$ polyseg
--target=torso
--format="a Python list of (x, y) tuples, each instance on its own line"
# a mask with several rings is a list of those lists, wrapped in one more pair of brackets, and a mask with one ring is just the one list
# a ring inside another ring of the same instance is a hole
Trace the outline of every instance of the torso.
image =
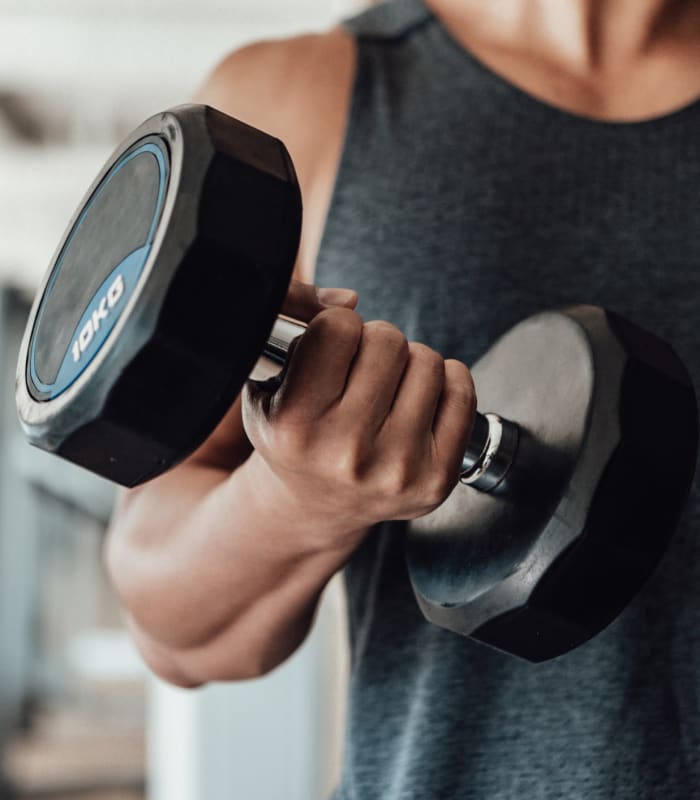
[[(534, 41), (516, 8), (523, 3), (506, 3), (505, 14), (510, 16), (509, 24), (482, 3), (474, 0), (431, 0), (425, 3), (441, 22), (445, 31), (496, 75), (536, 99), (576, 115), (597, 120), (634, 122), (667, 115), (700, 98), (700, 25), (676, 41), (672, 52), (668, 43), (652, 53), (628, 63), (620, 63), (609, 75), (600, 73), (593, 64), (588, 71), (574, 70), (565, 60), (537, 50), (538, 41)], [(323, 110), (323, 115), (313, 114), (312, 123), (320, 135), (309, 138), (307, 120), (299, 135), (288, 126), (279, 134), (289, 145), (305, 186), (305, 232), (298, 272), (300, 278), (313, 283), (317, 255), (338, 167), (353, 85), (356, 53), (354, 40), (341, 27), (315, 41), (319, 61), (323, 61), (325, 80), (319, 85), (319, 71), (307, 71), (308, 83), (302, 88), (314, 97), (313, 108)]]
[[(694, 327), (700, 290), (700, 241), (695, 204), (700, 177), (700, 102), (652, 122), (619, 125), (597, 122), (553, 108), (510, 84), (463, 50), (418, 0), (391, 3), (392, 15), (378, 8), (352, 25), (359, 44), (357, 77), (343, 152), (315, 272), (321, 284), (349, 283), (360, 291), (360, 314), (387, 319), (444, 354), (471, 363), (519, 319), (548, 307), (581, 302), (605, 305), (669, 340), (687, 362), (696, 385), (700, 387), (700, 344)], [(561, 659), (534, 667), (427, 624), (419, 613), (406, 572), (400, 524), (379, 526), (359, 549), (346, 568), (353, 648), (346, 770), (340, 797), (347, 800), (553, 798), (686, 800), (700, 783), (700, 596), (700, 548), (696, 532), (700, 519), (700, 487), (696, 481), (684, 522), (665, 561), (646, 588), (613, 625), (589, 643)]]
[[(233, 55), (207, 96), (206, 101), (281, 138), (290, 150), (299, 178), (304, 200), (304, 222), (302, 240), (296, 273), (299, 280), (314, 282), (316, 260), (337, 173), (352, 95), (356, 60), (356, 40), (341, 26), (327, 33), (259, 44)], [(437, 16), (448, 35), (498, 76), (538, 100), (580, 116), (607, 121), (637, 121), (669, 114), (700, 97), (700, 24), (694, 34), (682, 38), (671, 55), (666, 46), (657, 54), (632, 65), (622, 64), (607, 81), (593, 68), (587, 74), (567, 68), (567, 62), (538, 51), (517, 11), (518, 1), (502, 4), (511, 19), (507, 26), (494, 13), (484, 14), (485, 4), (471, 0), (429, 0), (425, 5)]]
[[(700, 386), (700, 351), (694, 325), (700, 290), (700, 242), (694, 201), (700, 180), (700, 151), (693, 133), (700, 125), (700, 104), (643, 126), (605, 125), (581, 117), (644, 118), (672, 112), (700, 94), (695, 74), (678, 82), (680, 94), (649, 94), (623, 110), (569, 81), (552, 78), (551, 63), (538, 63), (526, 49), (491, 46), (488, 37), (470, 37), (466, 20), (449, 15), (455, 5), (432, 0), (443, 26), (416, 0), (396, 0), (388, 23), (376, 9), (350, 35), (341, 31), (291, 44), (269, 45), (280, 56), (264, 79), (278, 88), (279, 101), (269, 115), (260, 111), (257, 94), (233, 97), (228, 82), (217, 105), (284, 138), (298, 167), (305, 198), (304, 244), (297, 275), (321, 284), (357, 287), (364, 318), (383, 317), (448, 356), (472, 363), (499, 334), (527, 314), (573, 301), (605, 304), (670, 340), (689, 364), (696, 386)], [(401, 525), (380, 526), (358, 551), (347, 568), (353, 652), (346, 770), (340, 797), (349, 800), (551, 798), (687, 800), (700, 784), (700, 597), (700, 554), (695, 532), (700, 521), (700, 488), (696, 482), (685, 521), (667, 558), (644, 592), (607, 631), (566, 658), (534, 668), (430, 625), (421, 618), (404, 568)], [(290, 77), (289, 60), (298, 59), (298, 70)], [(643, 87), (642, 71), (628, 78)], [(354, 84), (356, 56), (362, 84)]]

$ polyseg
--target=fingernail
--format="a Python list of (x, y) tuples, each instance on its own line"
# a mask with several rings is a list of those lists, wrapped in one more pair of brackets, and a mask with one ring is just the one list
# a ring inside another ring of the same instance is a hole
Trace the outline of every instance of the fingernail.
[(325, 306), (344, 306), (348, 305), (354, 301), (356, 294), (353, 290), (337, 288), (319, 288), (317, 292), (317, 296), (320, 303)]

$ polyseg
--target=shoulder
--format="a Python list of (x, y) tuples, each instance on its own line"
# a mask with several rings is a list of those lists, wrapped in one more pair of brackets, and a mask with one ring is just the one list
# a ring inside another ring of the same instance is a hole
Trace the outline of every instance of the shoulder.
[[(215, 107), (282, 140), (291, 154), (300, 182), (305, 208), (305, 232), (302, 237), (302, 248), (312, 253), (305, 261), (312, 262), (322, 225), (328, 183), (332, 180), (342, 143), (355, 69), (356, 50), (354, 37), (339, 27), (322, 34), (309, 34), (281, 40), (258, 42), (231, 53), (215, 67), (198, 92), (195, 101)], [(305, 277), (310, 279), (313, 269), (307, 267)]]
[(217, 65), (199, 91), (197, 100), (215, 107), (284, 140), (289, 148), (304, 151), (304, 144), (310, 140), (321, 138), (333, 115), (343, 103), (349, 89), (354, 71), (355, 47), (353, 38), (340, 27), (323, 34), (310, 34), (282, 40), (258, 42), (233, 52)]

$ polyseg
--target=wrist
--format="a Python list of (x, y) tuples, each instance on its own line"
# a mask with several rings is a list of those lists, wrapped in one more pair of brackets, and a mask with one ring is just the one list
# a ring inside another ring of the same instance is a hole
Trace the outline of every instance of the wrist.
[(342, 551), (348, 555), (356, 548), (372, 526), (362, 519), (347, 519), (336, 513), (332, 503), (319, 502), (311, 492), (302, 494), (282, 479), (255, 449), (240, 470), (245, 474), (239, 475), (247, 483), (247, 491), (262, 514), (283, 525), (290, 542), (298, 552), (300, 544), (304, 551)]

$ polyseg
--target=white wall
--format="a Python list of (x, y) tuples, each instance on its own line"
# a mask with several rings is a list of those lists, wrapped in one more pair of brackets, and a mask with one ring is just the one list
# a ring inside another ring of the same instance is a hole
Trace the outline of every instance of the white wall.
[[(0, 279), (33, 290), (44, 271), (64, 227), (95, 173), (122, 136), (147, 116), (163, 108), (188, 100), (209, 70), (226, 52), (248, 41), (326, 27), (364, 3), (358, 0), (95, 0), (0, 0)], [(337, 582), (323, 606), (318, 624), (306, 645), (290, 662), (262, 681), (183, 692), (153, 681), (151, 715), (150, 800), (320, 800), (327, 795), (338, 776), (345, 669), (344, 633)], [(20, 122), (38, 135), (23, 140), (11, 115), (3, 117), (3, 97), (10, 97)]]
[[(68, 218), (98, 169), (121, 138), (146, 117), (172, 105), (188, 101), (214, 65), (229, 51), (252, 40), (327, 28), (358, 3), (350, 0), (161, 0), (0, 0), (0, 243), (0, 278), (9, 273), (13, 281), (30, 287), (38, 283)], [(18, 139), (2, 113), (2, 95), (9, 96), (33, 126), (41, 131), (41, 145)]]
[(337, 579), (326, 594), (314, 630), (305, 644), (286, 664), (260, 680), (237, 684), (217, 685), (194, 691), (176, 689), (154, 680), (151, 685), (149, 800), (326, 800), (340, 777), (344, 707), (343, 696), (347, 669), (340, 588)]

